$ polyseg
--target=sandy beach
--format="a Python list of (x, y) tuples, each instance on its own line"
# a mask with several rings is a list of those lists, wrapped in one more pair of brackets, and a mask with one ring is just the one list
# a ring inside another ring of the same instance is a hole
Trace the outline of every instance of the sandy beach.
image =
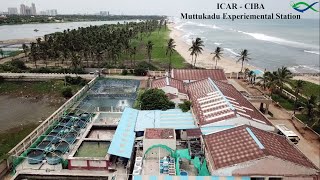
[[(170, 36), (170, 37), (174, 39), (176, 43), (176, 51), (189, 63), (191, 63), (192, 59), (192, 58), (189, 51), (187, 50), (191, 47), (182, 39), (183, 33), (175, 28), (174, 29), (175, 24), (169, 24), (168, 26), (171, 31)], [(229, 57), (222, 57), (218, 62), (218, 66), (222, 68), (223, 68), (226, 73), (235, 72), (239, 72), (241, 69), (241, 62), (236, 62), (237, 59), (232, 59)], [(200, 56), (198, 56), (196, 66), (209, 69), (213, 69), (215, 66), (215, 61), (213, 61), (212, 57), (214, 56), (210, 53), (214, 51), (215, 50), (209, 50), (205, 48), (204, 49), (204, 50)], [(252, 70), (257, 69), (263, 70), (262, 69), (252, 66), (245, 62), (244, 64), (244, 68), (248, 68)]]
[[(192, 59), (192, 58), (189, 51), (187, 50), (191, 47), (183, 40), (183, 32), (182, 32), (175, 28), (175, 24), (172, 23), (168, 25), (169, 29), (171, 30), (170, 37), (174, 39), (176, 43), (176, 51), (189, 63), (191, 63)], [(220, 58), (222, 59), (218, 61), (218, 66), (222, 68), (223, 68), (226, 73), (235, 72), (239, 72), (241, 69), (241, 62), (236, 63), (237, 59), (233, 59), (230, 57), (225, 57), (227, 56)], [(211, 69), (215, 67), (215, 61), (213, 61), (212, 57), (214, 56), (210, 53), (214, 51), (215, 50), (209, 50), (205, 48), (201, 55), (197, 58), (197, 62), (195, 66), (204, 68)], [(294, 79), (299, 79), (311, 82), (320, 85), (320, 76), (311, 76), (305, 75), (303, 76), (294, 76), (293, 80)], [(244, 64), (244, 68), (248, 68), (252, 70), (258, 69), (263, 71), (265, 69), (257, 67), (251, 65), (246, 62)]]

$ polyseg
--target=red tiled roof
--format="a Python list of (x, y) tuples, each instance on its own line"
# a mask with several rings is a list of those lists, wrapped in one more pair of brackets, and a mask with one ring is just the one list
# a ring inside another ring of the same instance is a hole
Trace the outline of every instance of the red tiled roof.
[(188, 137), (199, 137), (203, 134), (202, 133), (200, 128), (195, 128), (197, 129), (187, 129), (186, 132)]
[[(169, 86), (171, 86), (175, 88), (177, 88), (180, 93), (186, 93), (186, 92), (183, 81), (176, 79), (172, 78), (168, 78), (169, 84)], [(161, 88), (167, 86), (167, 82), (166, 78), (168, 77), (164, 77), (162, 78), (156, 79), (152, 81), (151, 86), (153, 88)]]
[(257, 121), (261, 121), (267, 124), (268, 125), (272, 125), (267, 118), (266, 118), (249, 102), (233, 85), (219, 81), (214, 81), (214, 82), (218, 88), (219, 88), (222, 93), (236, 109), (238, 115), (243, 116), (243, 117)]
[[(232, 166), (241, 163), (257, 159), (263, 158), (267, 156), (272, 156), (288, 161), (310, 168), (317, 169), (304, 155), (291, 144), (287, 141), (285, 137), (269, 132), (261, 130), (257, 128), (246, 125), (242, 125), (237, 127), (218, 132), (205, 136), (204, 139), (207, 150), (213, 160), (213, 165), (214, 169)], [(248, 128), (254, 134), (263, 147), (264, 148), (260, 148), (258, 144), (250, 134), (247, 129)]]
[(172, 72), (173, 76), (172, 77), (176, 79), (183, 80), (200, 80), (206, 78), (210, 78), (214, 80), (225, 81), (227, 81), (227, 79), (223, 70), (221, 69), (173, 69)]
[(157, 128), (147, 128), (145, 131), (145, 138), (148, 139), (173, 139), (174, 137), (174, 129)]
[(219, 121), (236, 117), (236, 115), (230, 107), (227, 102), (214, 86), (212, 84), (209, 79), (204, 79), (190, 83), (186, 86), (188, 93), (190, 100), (191, 98), (193, 111), (196, 116), (198, 120), (200, 125), (208, 124)]

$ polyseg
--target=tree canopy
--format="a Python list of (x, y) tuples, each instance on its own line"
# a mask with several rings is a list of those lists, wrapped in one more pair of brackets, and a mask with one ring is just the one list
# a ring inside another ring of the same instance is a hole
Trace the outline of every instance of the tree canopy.
[(175, 105), (172, 101), (170, 101), (163, 90), (159, 89), (150, 89), (141, 94), (140, 99), (140, 109), (143, 110), (161, 110), (172, 109), (176, 106)]

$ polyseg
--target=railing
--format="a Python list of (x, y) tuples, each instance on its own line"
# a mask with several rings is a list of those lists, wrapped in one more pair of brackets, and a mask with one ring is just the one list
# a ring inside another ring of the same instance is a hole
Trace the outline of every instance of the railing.
[(5, 159), (1, 161), (0, 162), (0, 179), (2, 179), (8, 171), (9, 169), (7, 164), (7, 160)]
[(123, 74), (121, 73), (125, 70), (127, 70), (128, 74), (129, 73), (131, 72), (129, 71), (134, 72), (134, 69), (104, 69), (101, 71), (105, 74)]
[(226, 77), (230, 79), (243, 79), (245, 75), (243, 74), (245, 73), (232, 72), (230, 73), (225, 73)]
[[(32, 132), (25, 138), (12, 149), (9, 151), (8, 155), (12, 156), (16, 156), (16, 157), (23, 153), (29, 146), (33, 144), (38, 137), (44, 133), (51, 124), (55, 121), (59, 119), (63, 116), (64, 111), (68, 109), (74, 105), (84, 94), (95, 82), (98, 78), (96, 77), (93, 79), (80, 90), (71, 98), (66, 102), (57, 110), (43, 122)], [(10, 162), (9, 161), (8, 166), (12, 163)]]

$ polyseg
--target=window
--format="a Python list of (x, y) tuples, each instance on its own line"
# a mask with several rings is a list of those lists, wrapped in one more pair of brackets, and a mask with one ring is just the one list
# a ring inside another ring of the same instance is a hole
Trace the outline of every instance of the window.
[(265, 180), (265, 178), (263, 177), (251, 177), (250, 180)]
[(280, 177), (269, 177), (268, 180), (282, 180), (282, 178)]

